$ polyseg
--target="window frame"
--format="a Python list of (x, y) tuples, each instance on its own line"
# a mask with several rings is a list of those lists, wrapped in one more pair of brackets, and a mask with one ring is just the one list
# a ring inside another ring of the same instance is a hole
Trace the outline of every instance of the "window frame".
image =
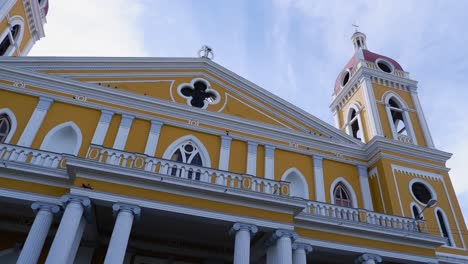
[[(12, 16), (8, 21), (8, 26), (0, 35), (0, 44), (6, 37), (10, 38), (10, 45), (5, 52), (5, 54), (1, 55), (0, 56), (10, 56), (14, 55), (14, 52), (18, 50), (18, 54), (20, 54), (20, 48), (24, 34), (24, 25), (25, 27), (24, 19), (20, 16)], [(13, 39), (11, 33), (10, 35), (12, 28), (17, 25), (20, 27), (20, 28), (16, 39)]]
[[(362, 123), (362, 117), (361, 119), (362, 107), (356, 102), (350, 105), (347, 111), (345, 127), (346, 133), (354, 138), (359, 140), (364, 143), (366, 142), (365, 136), (365, 132)], [(361, 132), (362, 137), (359, 139), (353, 136), (352, 125), (354, 122), (358, 122), (357, 123)], [(351, 116), (353, 109), (356, 113), (356, 116), (352, 119)]]
[[(381, 100), (385, 103), (385, 107), (387, 114), (388, 122), (394, 139), (398, 141), (403, 142), (410, 143), (410, 142), (403, 141), (405, 137), (411, 139), (411, 145), (412, 144), (417, 145), (417, 141), (409, 114), (408, 108), (403, 99), (399, 96), (393, 92), (386, 92), (383, 96), (383, 100)], [(398, 134), (397, 128), (395, 126), (394, 120), (391, 111), (399, 111), (402, 113), (403, 121), (407, 131), (407, 135)], [(400, 108), (396, 108), (390, 105), (391, 98)], [(398, 138), (401, 137), (402, 139)]]
[(330, 186), (329, 195), (330, 193), (330, 203), (333, 204), (334, 204), (334, 191), (336, 186), (341, 183), (344, 187), (345, 186), (348, 191), (352, 200), (352, 207), (349, 208), (358, 208), (359, 204), (358, 203), (357, 196), (355, 191), (351, 184), (343, 177), (339, 177), (335, 179)]
[(448, 241), (449, 242), (443, 246), (445, 247), (456, 248), (455, 239), (454, 241), (452, 233), (451, 231), (450, 224), (448, 220), (447, 216), (443, 210), (439, 207), (438, 207), (434, 209), (434, 213), (437, 224), (438, 224), (439, 230), (441, 237), (442, 237), (446, 238), (443, 233), (442, 226), (439, 220), (438, 213), (440, 213), (443, 219), (447, 232), (448, 238), (447, 236)]

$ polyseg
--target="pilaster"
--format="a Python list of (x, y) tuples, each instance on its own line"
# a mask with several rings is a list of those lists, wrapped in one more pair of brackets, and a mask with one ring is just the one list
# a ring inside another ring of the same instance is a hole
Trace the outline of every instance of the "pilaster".
[(246, 174), (252, 175), (256, 176), (256, 172), (257, 156), (257, 151), (258, 143), (248, 141), (247, 161), (247, 165)]
[(45, 97), (40, 97), (37, 105), (26, 126), (18, 142), (18, 146), (30, 147), (43, 121), (50, 107), (53, 102), (53, 99)]
[(101, 115), (92, 139), (91, 144), (98, 145), (102, 145), (103, 143), (109, 127), (112, 117), (115, 114), (111, 111), (105, 110), (101, 110)]
[(232, 138), (228, 136), (224, 136), (224, 134), (221, 138), (220, 155), (219, 164), (218, 168), (221, 170), (228, 171), (229, 167), (230, 154), (230, 150)]
[(325, 189), (324, 185), (323, 166), (323, 158), (319, 156), (315, 155), (312, 156), (313, 159), (314, 173), (315, 193), (316, 197), (315, 196), (316, 201), (323, 202), (325, 202)]
[(383, 136), (381, 122), (376, 103), (371, 81), (370, 77), (365, 75), (360, 80), (366, 105), (365, 106), (367, 116), (368, 124), (368, 130), (369, 128), (368, 134), (369, 136), (368, 141), (370, 141), (373, 137), (377, 135), (379, 136)]
[(267, 179), (271, 179), (274, 180), (274, 157), (275, 147), (270, 145), (265, 145), (265, 154), (264, 167), (264, 171), (265, 175), (263, 176)]
[(128, 136), (134, 117), (130, 115), (122, 114), (122, 118), (114, 143), (113, 148), (119, 150), (123, 150), (125, 146)]
[(160, 134), (160, 131), (163, 124), (162, 122), (154, 120), (151, 120), (151, 125), (147, 140), (146, 146), (145, 149), (144, 154), (150, 156), (154, 156), (156, 151), (157, 146)]
[(365, 209), (373, 211), (373, 205), (372, 198), (370, 190), (369, 182), (368, 178), (367, 167), (362, 165), (357, 165), (357, 168), (359, 177), (359, 181), (362, 195), (363, 203)]
[(426, 143), (429, 148), (434, 148), (434, 145), (432, 137), (423, 111), (420, 103), (419, 96), (418, 98), (416, 87), (410, 87), (410, 92), (414, 106), (416, 110), (416, 114), (425, 139)]

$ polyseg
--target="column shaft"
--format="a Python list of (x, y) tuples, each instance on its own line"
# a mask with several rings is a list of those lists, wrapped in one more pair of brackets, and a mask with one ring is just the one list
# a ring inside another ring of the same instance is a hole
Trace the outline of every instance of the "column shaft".
[(39, 257), (46, 239), (53, 219), (53, 215), (49, 208), (41, 208), (37, 213), (31, 229), (28, 234), (27, 238), (19, 257), (17, 264), (24, 264), (37, 263)]
[(280, 237), (277, 241), (277, 259), (278, 263), (285, 264), (292, 264), (292, 243), (290, 237), (286, 236), (282, 236), (284, 237)]
[(305, 249), (301, 248), (299, 248), (293, 251), (293, 264), (306, 264), (307, 262), (306, 253)]
[(83, 217), (82, 217), (72, 246), (70, 253), (68, 257), (68, 262), (66, 263), (74, 263), (80, 244), (82, 236), (84, 232), (86, 225), (86, 219)]
[(114, 227), (108, 249), (105, 259), (104, 263), (106, 264), (123, 263), (130, 234), (134, 217), (133, 211), (126, 209), (121, 209), (118, 214)]
[(266, 264), (277, 264), (277, 258), (276, 254), (277, 248), (275, 244), (273, 244), (268, 247), (266, 255)]
[(247, 229), (242, 229), (236, 232), (235, 241), (234, 263), (235, 264), (239, 264), (250, 263), (250, 233)]
[(58, 229), (53, 242), (49, 251), (49, 253), (45, 263), (48, 264), (67, 263), (69, 255), (71, 251), (77, 232), (79, 228), (80, 222), (83, 215), (84, 209), (80, 201), (72, 200), (67, 205)]

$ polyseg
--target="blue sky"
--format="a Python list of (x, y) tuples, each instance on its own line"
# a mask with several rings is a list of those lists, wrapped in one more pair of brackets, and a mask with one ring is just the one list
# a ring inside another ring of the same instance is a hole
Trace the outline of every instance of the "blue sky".
[(419, 95), (435, 143), (438, 148), (455, 154), (448, 164), (455, 189), (465, 214), (468, 219), (468, 180), (465, 174), (465, 165), (468, 161), (468, 90), (465, 86), (468, 82), (467, 21), (464, 17), (468, 8), (468, 1), (314, 1), (303, 0), (213, 1), (93, 0), (71, 1), (49, 0), (51, 5), (46, 28), (46, 37), (33, 48), (31, 55), (79, 56), (133, 56), (194, 57), (201, 45), (208, 44), (213, 48), (216, 62), (324, 120), (333, 124), (329, 107), (334, 81), (352, 54), (353, 50), (350, 39), (354, 30), (352, 24), (356, 22), (367, 36), (367, 45), (370, 50), (390, 57), (398, 61), (411, 77), (419, 82)]

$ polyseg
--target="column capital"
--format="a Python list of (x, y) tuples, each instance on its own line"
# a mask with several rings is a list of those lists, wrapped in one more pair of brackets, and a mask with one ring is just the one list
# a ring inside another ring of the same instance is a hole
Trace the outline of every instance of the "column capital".
[(292, 245), (292, 249), (295, 250), (303, 250), (307, 253), (306, 254), (311, 252), (313, 251), (313, 247), (309, 244), (300, 242), (294, 242)]
[(40, 110), (47, 111), (53, 102), (54, 100), (52, 98), (44, 97), (39, 97), (39, 101), (36, 107), (36, 108)]
[(58, 213), (60, 210), (60, 206), (56, 204), (52, 204), (43, 202), (34, 202), (31, 206), (32, 210), (36, 215), (39, 211), (44, 210), (48, 211), (54, 214)]
[(266, 245), (269, 246), (273, 244), (279, 239), (285, 237), (287, 237), (291, 239), (291, 241), (295, 241), (298, 237), (297, 233), (293, 231), (289, 230), (279, 229), (277, 231), (276, 229), (268, 240), (267, 238)]
[(232, 137), (224, 135), (221, 135), (221, 147), (226, 149), (229, 148), (232, 140)]
[(150, 133), (158, 133), (156, 134), (160, 133), (161, 128), (164, 123), (162, 121), (154, 120), (149, 121), (151, 122)]
[(367, 177), (367, 171), (368, 167), (365, 165), (359, 164), (355, 166), (357, 167), (359, 176), (363, 176)]
[(109, 110), (103, 110), (105, 109), (101, 110), (101, 116), (99, 122), (104, 123), (110, 123), (111, 119), (114, 114), (115, 113)]
[(258, 230), (257, 226), (251, 224), (241, 223), (235, 223), (231, 228), (229, 232), (230, 235), (234, 235), (236, 233), (241, 230), (244, 230), (249, 232), (251, 236), (255, 234)]
[(126, 211), (132, 213), (136, 219), (139, 219), (141, 215), (141, 208), (137, 206), (133, 205), (124, 204), (120, 203), (114, 203), (112, 207), (114, 216), (117, 216), (120, 211)]
[(88, 197), (75, 195), (67, 194), (68, 195), (63, 195), (60, 199), (61, 202), (65, 205), (69, 204), (70, 203), (78, 203), (84, 207), (86, 209), (90, 207), (91, 203), (90, 199)]
[(130, 115), (126, 114), (122, 114), (122, 117), (120, 125), (122, 127), (126, 127), (130, 128), (133, 120), (134, 120), (135, 116)]
[(256, 142), (251, 141), (247, 141), (248, 146), (249, 150), (251, 148), (257, 148), (258, 147), (258, 143)]
[(382, 258), (378, 255), (365, 253), (360, 256), (355, 260), (355, 264), (363, 264), (374, 263), (378, 263), (382, 262)]
[(276, 149), (275, 146), (267, 144), (265, 144), (265, 150), (268, 151), (274, 151)]

